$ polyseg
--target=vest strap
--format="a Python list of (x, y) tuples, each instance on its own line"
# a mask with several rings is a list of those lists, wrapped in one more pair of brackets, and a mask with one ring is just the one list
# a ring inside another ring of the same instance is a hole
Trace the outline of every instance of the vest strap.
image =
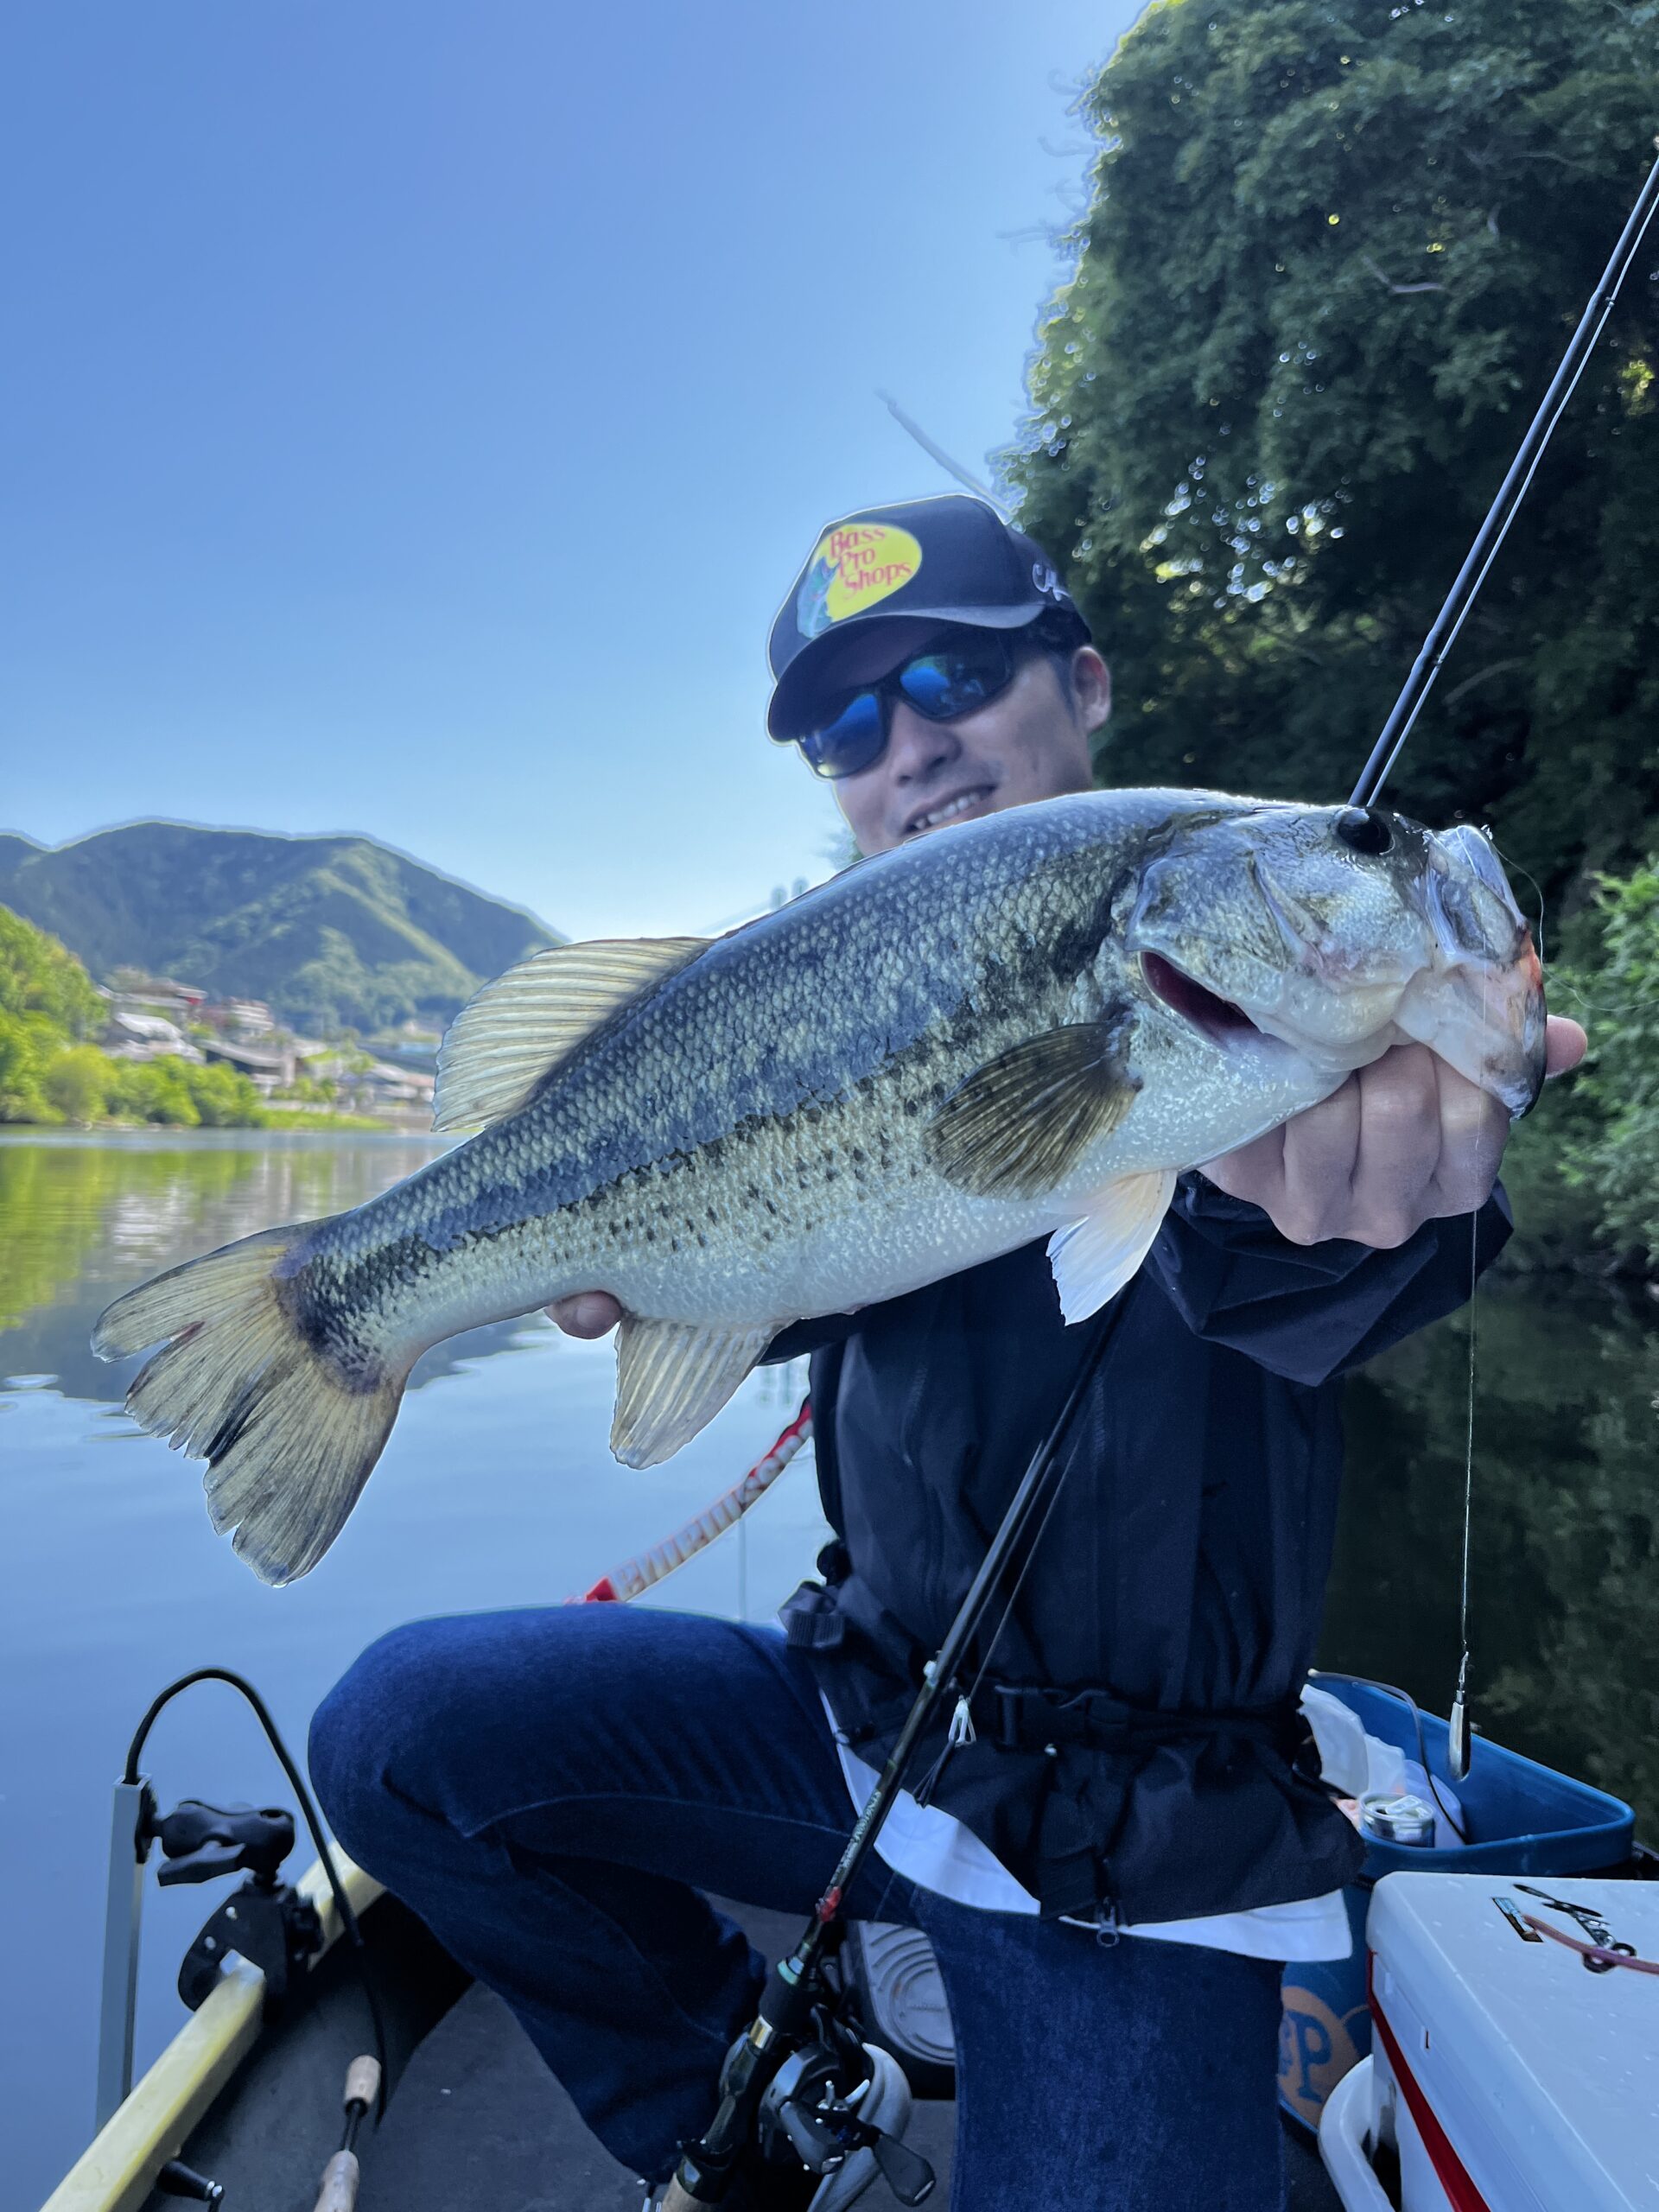
[(1279, 1751), (1291, 1760), (1305, 1731), (1294, 1703), (1255, 1709), (1184, 1711), (1134, 1707), (1108, 1690), (1095, 1688), (1071, 1689), (995, 1683), (983, 1687), (975, 1700), (974, 1715), (980, 1735), (1004, 1751), (1029, 1754), (1064, 1745), (1107, 1751), (1150, 1749), (1162, 1743), (1211, 1737), (1253, 1741)]

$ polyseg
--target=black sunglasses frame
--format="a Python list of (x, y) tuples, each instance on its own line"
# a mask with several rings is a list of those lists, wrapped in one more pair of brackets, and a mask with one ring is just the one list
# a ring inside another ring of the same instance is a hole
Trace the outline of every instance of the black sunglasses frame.
[[(993, 701), (1008, 688), (1022, 663), (1034, 653), (1058, 648), (1058, 638), (1046, 632), (1046, 616), (1019, 629), (1006, 632), (963, 626), (956, 640), (949, 636), (913, 656), (876, 683), (861, 687), (847, 699), (831, 721), (816, 730), (798, 734), (794, 740), (816, 776), (832, 781), (864, 772), (880, 760), (890, 743), (893, 702), (899, 698), (928, 720), (943, 723), (962, 718)], [(995, 671), (991, 686), (969, 702), (942, 714), (906, 689), (904, 679), (918, 664), (969, 651), (982, 652)], [(848, 759), (844, 752), (832, 755), (820, 750), (825, 739), (857, 706), (873, 701), (878, 712), (873, 743), (857, 747), (856, 757)]]

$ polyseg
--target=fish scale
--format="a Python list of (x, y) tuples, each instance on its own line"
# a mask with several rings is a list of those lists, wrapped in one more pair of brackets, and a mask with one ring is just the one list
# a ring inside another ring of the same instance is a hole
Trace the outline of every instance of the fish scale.
[(724, 938), (555, 947), (490, 985), (455, 1022), (440, 1058), (439, 1126), (463, 1111), (487, 1125), (402, 1183), (347, 1214), (246, 1239), (118, 1300), (94, 1339), (110, 1356), (166, 1339), (129, 1398), (137, 1418), (209, 1461), (209, 1509), (267, 1580), (305, 1573), (336, 1534), (385, 1441), (413, 1359), (442, 1338), (584, 1291), (607, 1290), (623, 1307), (614, 1449), (634, 1465), (667, 1456), (713, 1416), (782, 1325), (890, 1299), (1047, 1234), (1066, 1318), (1093, 1312), (1135, 1271), (1156, 1232), (1176, 1173), (1233, 1148), (1331, 1093), (1354, 1068), (1419, 1033), (1468, 1075), (1528, 1103), (1541, 1075), (1542, 1004), (1525, 929), (1499, 875), (1396, 817), (1382, 853), (1351, 850), (1335, 810), (1170, 791), (1077, 794), (954, 825), (873, 860)]

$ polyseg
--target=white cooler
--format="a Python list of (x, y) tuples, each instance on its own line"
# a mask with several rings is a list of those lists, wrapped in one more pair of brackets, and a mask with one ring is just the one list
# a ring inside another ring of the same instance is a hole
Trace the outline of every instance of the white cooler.
[(1575, 1953), (1545, 1939), (1524, 1941), (1493, 1899), (1499, 1896), (1583, 1942), (1578, 1924), (1516, 1887), (1516, 1879), (1600, 1912), (1613, 1935), (1646, 1960), (1659, 1961), (1659, 1883), (1570, 1878), (1398, 1872), (1378, 1883), (1367, 1921), (1374, 2030), (1372, 2057), (1345, 2076), (1327, 2102), (1319, 2133), (1323, 2158), (1348, 2212), (1386, 2212), (1390, 2202), (1370, 2162), (1378, 2146), (1397, 2146), (1402, 2212), (1659, 2212), (1659, 1977), (1624, 1968), (1592, 1973)]

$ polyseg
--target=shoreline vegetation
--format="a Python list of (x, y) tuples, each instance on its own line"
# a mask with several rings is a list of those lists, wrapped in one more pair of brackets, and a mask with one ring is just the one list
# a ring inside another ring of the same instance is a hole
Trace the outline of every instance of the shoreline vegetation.
[(124, 1129), (146, 1127), (380, 1131), (399, 1126), (390, 1119), (334, 1109), (334, 1085), (302, 1078), (276, 1095), (263, 1094), (250, 1077), (230, 1067), (163, 1053), (141, 1058), (116, 1055), (92, 1040), (106, 1027), (109, 1009), (85, 968), (58, 940), (0, 906), (0, 1127)]

